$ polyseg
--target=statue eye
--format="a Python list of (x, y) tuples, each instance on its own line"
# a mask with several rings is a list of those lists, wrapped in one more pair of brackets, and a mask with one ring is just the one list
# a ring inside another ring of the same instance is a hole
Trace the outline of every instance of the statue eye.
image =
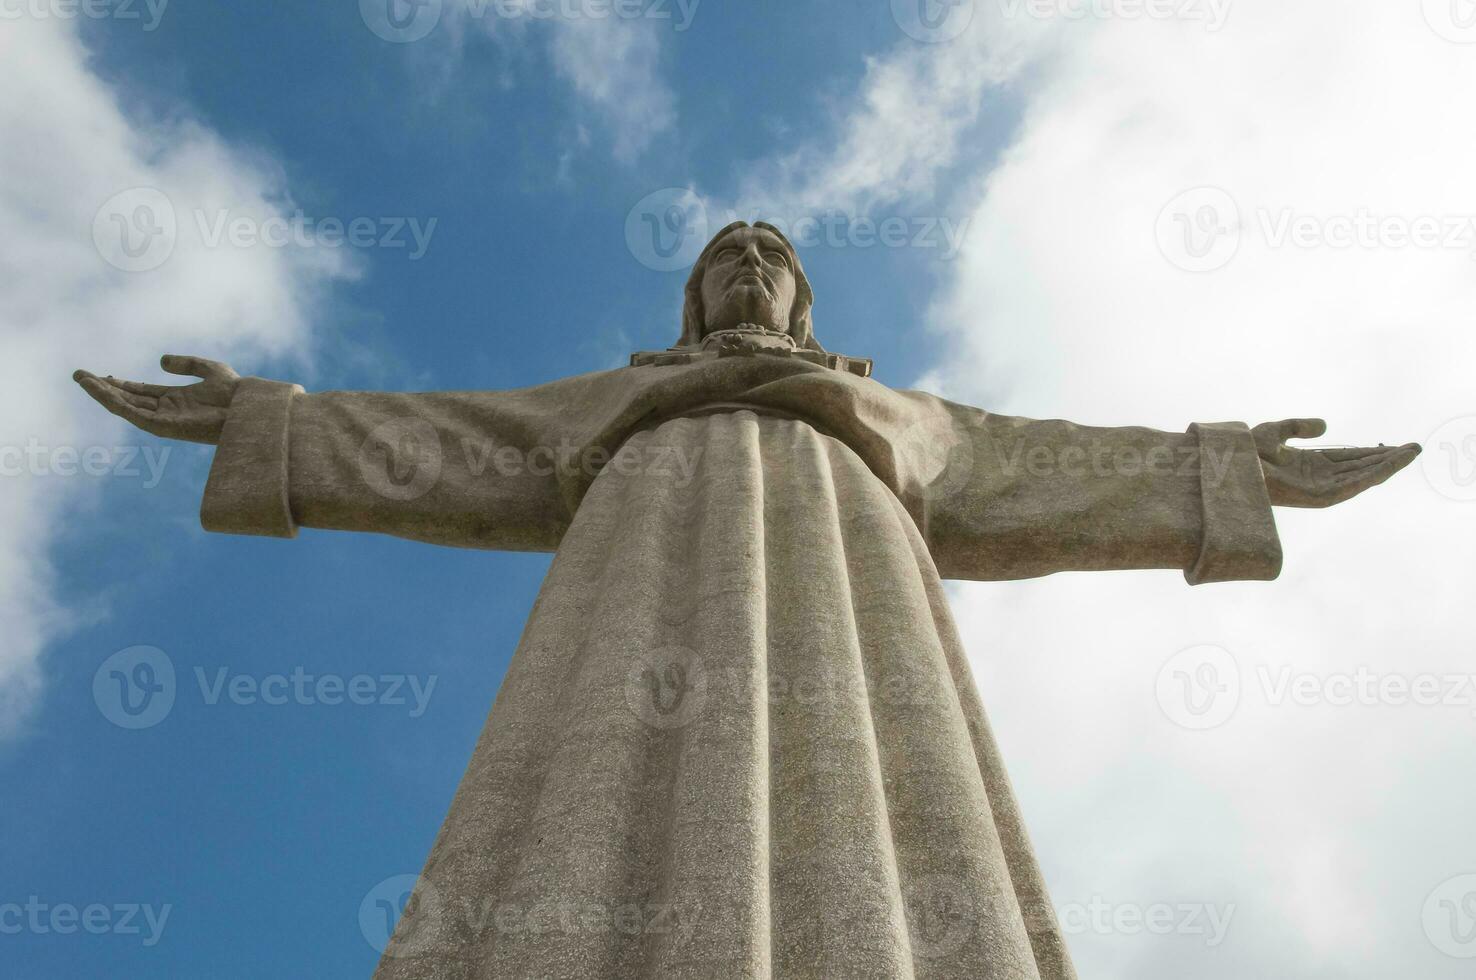
[(788, 256), (782, 252), (775, 250), (770, 250), (764, 253), (766, 259), (781, 265), (788, 266), (789, 264)]

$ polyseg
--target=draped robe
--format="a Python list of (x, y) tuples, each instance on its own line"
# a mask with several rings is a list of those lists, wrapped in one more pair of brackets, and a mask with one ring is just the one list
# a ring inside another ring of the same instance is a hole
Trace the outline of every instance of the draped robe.
[(515, 391), (430, 393), (304, 392), (298, 386), (249, 377), (239, 384), (207, 483), (201, 518), (207, 530), (291, 537), (299, 526), (381, 532), (438, 544), (557, 553), (413, 897), (375, 974), (381, 979), (514, 977), (956, 977), (974, 980), (1065, 980), (1075, 976), (939, 579), (1007, 580), (1067, 570), (1181, 568), (1191, 583), (1276, 577), (1281, 555), (1256, 448), (1242, 423), (1197, 424), (1184, 434), (1003, 417), (795, 358), (711, 355), (584, 375)]

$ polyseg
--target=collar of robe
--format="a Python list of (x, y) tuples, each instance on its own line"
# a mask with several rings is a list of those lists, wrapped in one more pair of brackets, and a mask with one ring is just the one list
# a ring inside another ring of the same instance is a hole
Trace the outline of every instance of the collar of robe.
[(686, 364), (704, 360), (728, 357), (777, 357), (798, 359), (862, 377), (870, 377), (873, 360), (798, 347), (790, 334), (755, 324), (744, 323), (735, 328), (715, 331), (704, 336), (700, 346), (678, 346), (662, 351), (642, 351), (631, 354), (631, 366)]

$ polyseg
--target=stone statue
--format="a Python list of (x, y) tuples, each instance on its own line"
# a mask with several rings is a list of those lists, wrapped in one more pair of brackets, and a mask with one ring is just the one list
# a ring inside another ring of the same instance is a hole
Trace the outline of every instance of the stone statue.
[(973, 980), (1064, 980), (1075, 975), (945, 600), (941, 578), (1006, 581), (1066, 570), (1180, 568), (1190, 583), (1275, 579), (1282, 563), (1272, 506), (1322, 507), (1348, 499), (1407, 466), (1420, 447), (1317, 450), (1286, 445), (1324, 432), (1322, 421), (1193, 424), (1185, 434), (1005, 417), (870, 380), (870, 361), (825, 352), (811, 329), (812, 293), (794, 249), (775, 227), (735, 223), (717, 234), (693, 267), (678, 346), (634, 355), (631, 366), (517, 390), (405, 394), (305, 391), (194, 357), (164, 356), (164, 370), (203, 379), (180, 388), (75, 374), (96, 401), (149, 433), (218, 446), (204, 493), (202, 523), (208, 530), (291, 538), (299, 526), (381, 532), (444, 545), (557, 553), (424, 872), (376, 973), (378, 978), (634, 977), (955, 977)]

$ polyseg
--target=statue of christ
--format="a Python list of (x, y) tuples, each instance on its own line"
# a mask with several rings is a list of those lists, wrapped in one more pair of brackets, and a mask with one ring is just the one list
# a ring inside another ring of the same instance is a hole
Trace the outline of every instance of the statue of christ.
[(871, 380), (869, 361), (826, 352), (812, 332), (812, 293), (794, 248), (774, 226), (736, 223), (721, 231), (699, 256), (687, 285), (680, 340), (668, 351), (636, 353), (630, 366), (511, 391), (306, 393), (297, 385), (247, 376), (198, 357), (165, 356), (164, 370), (203, 379), (180, 388), (76, 374), (95, 400), (151, 434), (217, 445), (201, 508), (207, 530), (291, 538), (300, 526), (394, 534), (440, 545), (557, 552), (471, 760), (376, 978), (875, 977), (1065, 980), (1075, 974), (946, 602), (941, 579), (1011, 580), (1069, 570), (1180, 568), (1190, 583), (1275, 579), (1282, 563), (1272, 506), (1327, 507), (1382, 482), (1415, 458), (1419, 446), (1321, 451), (1286, 444), (1324, 432), (1320, 420), (1193, 424), (1183, 433), (1005, 417)]

